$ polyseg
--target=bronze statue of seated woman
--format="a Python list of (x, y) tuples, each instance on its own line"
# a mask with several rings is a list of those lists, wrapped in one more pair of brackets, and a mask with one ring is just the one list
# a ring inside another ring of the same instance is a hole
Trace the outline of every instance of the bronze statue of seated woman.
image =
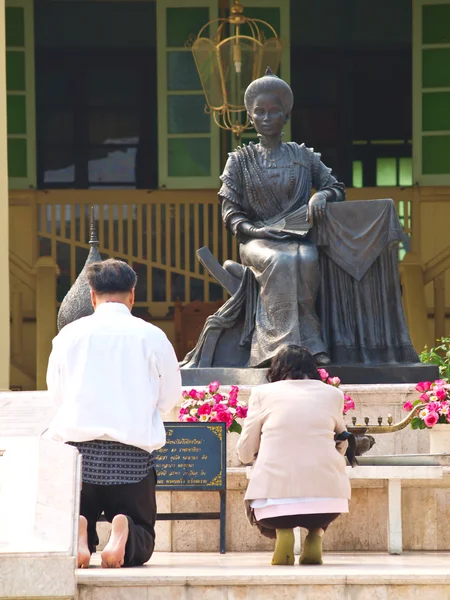
[[(370, 203), (345, 203), (345, 187), (335, 179), (318, 154), (303, 144), (282, 141), (282, 128), (291, 115), (294, 95), (289, 85), (268, 70), (264, 76), (252, 82), (245, 92), (245, 106), (259, 137), (259, 144), (250, 144), (231, 152), (221, 177), (222, 185), (219, 192), (224, 224), (238, 239), (241, 265), (229, 262), (224, 265), (237, 291), (206, 323), (197, 345), (185, 358), (184, 367), (237, 366), (261, 367), (268, 363), (282, 344), (306, 345), (320, 366), (335, 362), (416, 362), (417, 357), (410, 340), (402, 310), (397, 261), (396, 246), (405, 239), (391, 200), (371, 201), (371, 208), (354, 212), (352, 205), (343, 211), (330, 209), (338, 204), (353, 205)], [(385, 294), (389, 297), (390, 307), (382, 306)]]

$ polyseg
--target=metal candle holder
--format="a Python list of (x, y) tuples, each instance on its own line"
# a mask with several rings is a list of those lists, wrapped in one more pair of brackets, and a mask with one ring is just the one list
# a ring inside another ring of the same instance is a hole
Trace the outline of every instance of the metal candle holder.
[(387, 416), (387, 425), (382, 425), (383, 417), (377, 417), (378, 425), (370, 425), (369, 421), (369, 417), (365, 417), (364, 420), (365, 425), (356, 425), (357, 418), (352, 416), (352, 422), (353, 426), (347, 428), (349, 432), (350, 432), (357, 436), (367, 434), (377, 434), (392, 433), (403, 429), (408, 426), (413, 418), (420, 410), (426, 406), (426, 404), (420, 404), (413, 408), (410, 412), (404, 419), (397, 423), (393, 424), (392, 414)]

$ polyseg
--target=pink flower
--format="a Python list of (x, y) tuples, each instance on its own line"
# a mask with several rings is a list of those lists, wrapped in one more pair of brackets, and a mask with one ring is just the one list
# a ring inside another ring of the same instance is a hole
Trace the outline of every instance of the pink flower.
[(232, 400), (237, 400), (238, 396), (238, 391), (232, 389), (229, 394), (229, 399)]
[(216, 393), (220, 386), (220, 384), (218, 381), (214, 381), (209, 384), (209, 393), (213, 395), (214, 394)]
[(341, 383), (341, 381), (339, 377), (329, 377), (327, 381), (328, 384), (334, 386), (334, 387), (338, 387)]
[(426, 392), (429, 390), (430, 390), (432, 383), (429, 381), (423, 381), (425, 382), (421, 382), (416, 385), (416, 390), (420, 392)]
[(353, 399), (352, 398), (350, 395), (349, 395), (345, 393), (344, 394), (344, 398), (345, 402), (347, 402)]
[(427, 402), (429, 401), (429, 397), (427, 393), (423, 393), (422, 395), (421, 393), (420, 400), (422, 400), (422, 402)]
[(236, 413), (237, 418), (247, 418), (248, 408), (247, 406), (237, 406)]
[(219, 418), (216, 416), (214, 416), (210, 418), (210, 422), (219, 422)]
[(352, 399), (344, 403), (344, 414), (348, 412), (350, 410), (354, 410), (355, 408), (355, 404), (353, 400)]
[(443, 387), (449, 384), (448, 383), (445, 379), (438, 379), (440, 380), (435, 380), (433, 383), (433, 387)]
[(438, 421), (439, 419), (439, 415), (435, 412), (433, 411), (428, 413), (424, 419), (425, 425), (430, 428), (434, 426)]
[(209, 415), (211, 412), (211, 406), (209, 403), (205, 403), (199, 407), (198, 410), (198, 415)]
[(195, 400), (197, 397), (197, 390), (193, 389), (191, 389), (188, 395), (189, 395), (189, 397)]
[(324, 369), (318, 369), (319, 374), (323, 382), (324, 382), (328, 379), (329, 375), (329, 373)]
[(200, 401), (203, 401), (205, 398), (205, 392), (203, 391), (198, 391), (196, 395), (196, 399)]
[(235, 385), (232, 385), (231, 388), (230, 393), (236, 393), (236, 395), (239, 391), (239, 387)]
[(214, 408), (218, 416), (221, 416), (229, 412), (225, 404), (216, 404)]
[(435, 394), (440, 401), (444, 401), (447, 397), (447, 392), (444, 388), (440, 388), (435, 391)]
[(220, 394), (215, 394), (213, 397), (216, 403), (219, 403), (223, 401), (224, 397)]
[(406, 401), (403, 406), (403, 408), (404, 410), (409, 412), (413, 409), (413, 405), (411, 401)]
[(188, 392), (184, 390), (182, 393), (182, 397), (185, 399), (189, 399), (190, 397), (189, 392)]
[(184, 420), (187, 422), (197, 422), (200, 420), (197, 417), (193, 416), (189, 416)]
[(236, 407), (237, 403), (238, 402), (236, 397), (231, 397), (231, 394), (228, 401), (228, 405), (231, 407)]

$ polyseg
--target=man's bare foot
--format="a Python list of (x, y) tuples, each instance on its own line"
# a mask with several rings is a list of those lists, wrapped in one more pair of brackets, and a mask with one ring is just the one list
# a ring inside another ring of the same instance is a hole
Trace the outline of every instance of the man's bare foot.
[(124, 515), (116, 515), (112, 521), (112, 527), (110, 539), (101, 554), (101, 566), (104, 568), (120, 568), (124, 563), (125, 549), (129, 533), (129, 529), (127, 517)]
[(79, 516), (79, 528), (78, 551), (78, 568), (87, 568), (89, 567), (91, 555), (89, 550), (88, 543), (87, 527), (88, 525), (86, 518), (83, 516)]

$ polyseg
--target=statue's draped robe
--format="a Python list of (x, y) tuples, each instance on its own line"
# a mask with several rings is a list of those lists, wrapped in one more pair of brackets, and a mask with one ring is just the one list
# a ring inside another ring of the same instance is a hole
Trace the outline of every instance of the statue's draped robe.
[[(240, 255), (242, 264), (252, 270), (260, 289), (256, 308), (255, 327), (252, 335), (249, 366), (259, 366), (274, 356), (280, 346), (284, 344), (295, 344), (308, 347), (313, 354), (326, 352), (315, 307), (320, 282), (319, 259), (316, 246), (309, 241), (294, 239), (279, 242), (265, 239), (248, 239), (240, 237)], [(252, 142), (250, 145), (231, 153), (221, 178), (223, 184), (219, 193), (222, 203), (224, 225), (236, 233), (237, 224), (242, 220), (265, 224), (271, 218), (288, 214), (308, 203), (313, 186), (317, 191), (324, 188), (333, 189), (333, 199), (345, 199), (343, 185), (338, 183), (330, 171), (320, 160), (320, 155), (302, 145), (294, 143), (282, 144), (283, 157), (275, 162), (269, 162)]]
[[(185, 367), (234, 366), (259, 366), (272, 357), (280, 345), (286, 343), (305, 345), (314, 353), (328, 351), (334, 363), (416, 362), (418, 358), (412, 346), (403, 313), (398, 275), (398, 243), (405, 240), (392, 200), (336, 203), (329, 205), (323, 222), (312, 230), (305, 240), (294, 239), (280, 242), (239, 237), (241, 261), (246, 266), (239, 290), (213, 316), (209, 317), (195, 349), (185, 357)], [(224, 223), (236, 235), (239, 221), (263, 222), (275, 216), (288, 214), (308, 202), (312, 189), (332, 189), (335, 201), (345, 198), (344, 186), (337, 182), (318, 155), (302, 145), (284, 144), (285, 161), (275, 167), (262, 159), (254, 144), (230, 154), (222, 179), (223, 184), (219, 193), (222, 203)]]

